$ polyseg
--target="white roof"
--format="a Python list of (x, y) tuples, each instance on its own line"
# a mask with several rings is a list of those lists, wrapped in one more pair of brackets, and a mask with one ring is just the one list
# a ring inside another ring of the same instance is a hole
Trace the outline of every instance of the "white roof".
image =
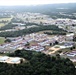
[(4, 61), (8, 59), (10, 57), (6, 56), (2, 56), (4, 57), (0, 57), (0, 61)]
[(17, 57), (16, 58), (12, 58), (11, 62), (16, 62), (20, 61), (21, 58)]
[(60, 48), (65, 49), (63, 48), (67, 48), (64, 46), (60, 46)]
[(74, 33), (70, 33), (72, 34), (68, 34), (65, 36), (74, 36)]
[(71, 56), (74, 57), (76, 55), (74, 54), (67, 54), (67, 56)]

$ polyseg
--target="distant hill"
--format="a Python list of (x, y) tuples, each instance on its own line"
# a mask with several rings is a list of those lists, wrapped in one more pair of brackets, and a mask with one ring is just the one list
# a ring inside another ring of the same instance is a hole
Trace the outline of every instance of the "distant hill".
[[(61, 11), (61, 10), (56, 8), (64, 8), (65, 11), (70, 10), (74, 10), (69, 12), (71, 12), (76, 11), (75, 7), (76, 9), (76, 3), (65, 3), (61, 4), (47, 4), (43, 5), (31, 6), (0, 6), (0, 11), (4, 10), (2, 11), (6, 10), (10, 11), (8, 10), (20, 12), (22, 11), (31, 12), (44, 12), (45, 14), (46, 10), (48, 12)], [(66, 10), (66, 8), (67, 8), (67, 9)], [(62, 11), (63, 11), (64, 10), (62, 10)]]
[[(0, 6), (0, 12), (10, 11), (21, 12), (27, 12), (40, 13), (46, 14), (52, 16), (63, 17), (66, 18), (64, 17), (68, 18), (67, 16), (63, 16), (58, 13), (61, 12), (68, 14), (71, 14), (76, 13), (76, 3), (64, 3), (62, 4), (46, 4), (42, 5), (30, 6)], [(76, 18), (74, 16), (72, 18)], [(72, 17), (68, 17), (70, 18)]]

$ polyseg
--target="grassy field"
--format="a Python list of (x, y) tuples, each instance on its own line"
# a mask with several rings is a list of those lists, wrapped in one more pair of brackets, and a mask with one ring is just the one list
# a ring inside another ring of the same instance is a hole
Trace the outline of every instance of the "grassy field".
[(11, 17), (9, 18), (0, 18), (0, 21), (4, 20), (5, 21), (9, 20), (7, 21), (9, 21), (13, 18)]
[(0, 27), (4, 26), (5, 24), (4, 23), (0, 23)]
[(0, 37), (0, 44), (3, 44), (5, 40), (5, 38), (4, 37)]
[[(2, 21), (6, 21), (10, 22), (12, 18), (13, 17), (9, 18), (0, 18), (0, 21), (4, 20)], [(5, 23), (0, 23), (0, 27), (7, 25), (5, 24), (7, 23), (3, 24)]]

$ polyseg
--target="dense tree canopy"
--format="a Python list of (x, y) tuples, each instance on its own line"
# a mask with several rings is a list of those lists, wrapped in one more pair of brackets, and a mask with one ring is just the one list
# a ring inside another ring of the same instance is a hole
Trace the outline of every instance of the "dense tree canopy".
[(61, 59), (58, 55), (55, 57), (51, 57), (53, 56), (46, 55), (40, 52), (28, 51), (24, 50), (20, 51), (19, 50), (14, 53), (8, 55), (11, 56), (16, 56), (23, 57), (27, 60), (29, 61), (27, 63), (17, 64), (18, 65), (14, 64), (5, 64), (7, 63), (3, 64), (5, 63), (0, 63), (0, 75), (75, 75), (75, 68), (71, 61), (67, 58), (66, 59), (62, 58)]
[(8, 41), (10, 44), (11, 40), (10, 39), (7, 39), (3, 42), (7, 43)]
[[(27, 29), (25, 29), (17, 31), (13, 31), (9, 32), (10, 31), (6, 32), (2, 32), (1, 31), (0, 36), (5, 37), (13, 37), (20, 36), (32, 33), (46, 30), (49, 30), (57, 32), (63, 32), (61, 33), (62, 35), (65, 31), (62, 29), (61, 29), (54, 25), (42, 26), (41, 24), (41, 26)], [(52, 32), (52, 34), (53, 34), (53, 33)]]

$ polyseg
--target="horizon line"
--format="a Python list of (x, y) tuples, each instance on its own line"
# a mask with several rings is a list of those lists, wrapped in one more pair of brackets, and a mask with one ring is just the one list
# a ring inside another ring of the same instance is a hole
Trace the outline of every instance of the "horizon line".
[(37, 4), (25, 5), (0, 5), (1, 6), (37, 6), (44, 5), (48, 5), (59, 4), (72, 4), (76, 3), (76, 2), (70, 2), (66, 3), (54, 3), (42, 4)]

